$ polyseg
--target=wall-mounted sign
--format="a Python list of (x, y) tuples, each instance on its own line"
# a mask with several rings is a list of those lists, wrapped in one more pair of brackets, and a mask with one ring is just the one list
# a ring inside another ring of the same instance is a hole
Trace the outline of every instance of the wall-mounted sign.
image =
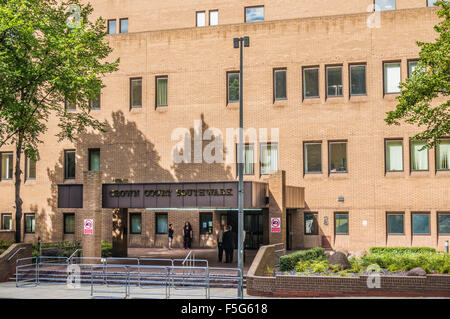
[(94, 220), (92, 219), (84, 219), (84, 234), (87, 235), (91, 235), (93, 234), (94, 226)]
[(271, 218), (271, 232), (274, 233), (280, 233), (281, 231), (281, 218)]

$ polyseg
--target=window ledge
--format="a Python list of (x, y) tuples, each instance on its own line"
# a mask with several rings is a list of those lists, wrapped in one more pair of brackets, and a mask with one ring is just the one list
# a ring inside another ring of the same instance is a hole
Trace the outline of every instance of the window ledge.
[(159, 106), (157, 107), (156, 107), (155, 111), (159, 113), (164, 113), (168, 112), (168, 106)]
[(273, 106), (276, 107), (283, 107), (287, 106), (288, 102), (288, 100), (286, 99), (278, 99), (280, 100), (276, 100), (273, 102)]
[(320, 97), (316, 97), (314, 98), (303, 98), (302, 103), (303, 104), (307, 105), (314, 104), (322, 104), (321, 101)]

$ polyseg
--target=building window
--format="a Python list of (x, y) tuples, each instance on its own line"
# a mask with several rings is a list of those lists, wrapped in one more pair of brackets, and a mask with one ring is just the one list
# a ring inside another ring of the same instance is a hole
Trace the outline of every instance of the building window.
[(26, 175), (25, 176), (26, 180), (35, 179), (36, 179), (36, 161), (33, 160), (28, 157), (26, 157), (25, 160), (25, 171)]
[(212, 213), (200, 213), (200, 234), (204, 235), (205, 234), (212, 234), (213, 230), (213, 217)]
[(89, 164), (89, 171), (100, 171), (100, 149), (90, 149), (88, 150)]
[[(450, 139), (443, 139), (445, 140), (440, 140), (436, 148), (436, 159), (437, 163), (436, 164), (437, 170), (450, 170)], [(11, 161), (12, 163), (12, 158)]]
[(408, 61), (408, 77), (410, 77), (417, 68), (418, 64), (418, 61), (414, 60), (416, 61)]
[(133, 234), (141, 234), (142, 232), (142, 217), (141, 213), (130, 213), (130, 233)]
[(133, 108), (138, 108), (142, 107), (142, 78), (131, 78), (130, 81), (130, 107)]
[(240, 73), (238, 72), (228, 72), (227, 75), (227, 103), (230, 103), (239, 102), (239, 92), (240, 88), (239, 85), (240, 77)]
[(277, 171), (278, 169), (278, 144), (276, 143), (262, 143), (260, 147), (261, 151), (261, 155), (260, 156), (261, 160), (260, 167), (260, 174), (263, 175), (267, 175)]
[(347, 142), (329, 142), (329, 173), (347, 173)]
[(108, 20), (108, 24), (107, 33), (110, 34), (116, 34), (116, 19), (111, 19), (113, 20)]
[(101, 99), (100, 94), (97, 94), (95, 98), (89, 100), (89, 106), (91, 110), (100, 110), (101, 106)]
[(25, 233), (35, 233), (35, 214), (25, 214), (25, 230), (24, 228)]
[(2, 230), (12, 230), (12, 214), (2, 214)]
[(124, 19), (120, 19), (120, 23), (119, 30), (120, 33), (128, 33), (128, 18), (122, 18)]
[(64, 234), (74, 234), (75, 232), (75, 214), (73, 213), (67, 213), (65, 214), (64, 215)]
[(13, 175), (13, 153), (0, 153), (1, 159), (1, 179), (4, 180), (8, 180), (12, 179)]
[(65, 103), (65, 110), (68, 112), (72, 112), (76, 111), (76, 104), (71, 102), (69, 102), (66, 98)]
[(76, 164), (75, 155), (75, 151), (64, 151), (64, 178), (67, 179), (74, 179), (75, 177), (75, 170)]
[(162, 77), (157, 77), (156, 80), (156, 105), (157, 107), (162, 106), (167, 106), (168, 104), (168, 79), (167, 75)]
[(167, 234), (168, 232), (168, 214), (166, 213), (157, 213), (155, 214), (156, 220), (156, 234)]
[(274, 95), (274, 101), (287, 99), (286, 86), (286, 69), (279, 69), (273, 71)]
[(435, 3), (439, 0), (427, 0), (427, 5), (428, 7), (432, 7), (436, 6)]
[(349, 234), (349, 218), (348, 213), (335, 213), (335, 234), (338, 235), (345, 235)]
[(305, 173), (322, 173), (322, 164), (321, 153), (322, 143), (318, 142), (319, 143), (304, 143), (304, 169)]
[(418, 234), (430, 234), (430, 214), (426, 213), (413, 213), (412, 216), (412, 221), (413, 235)]
[(245, 23), (252, 22), (264, 21), (264, 6), (258, 6), (256, 7), (246, 7), (245, 10)]
[(214, 26), (219, 24), (219, 14), (218, 10), (210, 10), (209, 13), (209, 24), (210, 26)]
[(390, 234), (404, 234), (404, 214), (393, 214), (389, 213), (388, 215), (387, 213), (387, 233)]
[[(246, 175), (254, 175), (254, 145), (252, 144), (244, 144), (243, 147), (244, 149), (243, 154), (244, 152), (243, 167), (243, 174)], [(237, 152), (236, 153), (237, 164), (238, 164), (239, 164), (239, 158), (238, 154), (239, 148), (239, 144), (237, 144), (236, 147)], [(238, 172), (239, 166), (237, 165), (237, 172)]]
[(199, 27), (204, 27), (206, 24), (206, 16), (204, 11), (199, 11), (201, 12), (196, 12), (196, 26)]
[(384, 94), (400, 93), (401, 73), (401, 63), (399, 62), (396, 62), (392, 63), (384, 63)]
[(304, 231), (305, 235), (318, 235), (318, 226), (317, 213), (305, 213), (304, 216)]
[(350, 93), (352, 96), (361, 95), (365, 95), (367, 94), (366, 89), (366, 65), (350, 65)]
[(327, 97), (338, 97), (343, 95), (342, 74), (342, 66), (329, 66), (327, 67), (326, 68), (326, 81), (327, 93)]
[(438, 234), (450, 234), (450, 213), (438, 213)]
[(387, 172), (398, 171), (403, 171), (403, 141), (401, 140), (386, 140), (385, 143), (385, 152), (386, 160), (385, 158), (386, 166), (386, 170)]
[(303, 71), (303, 92), (304, 98), (318, 98), (319, 96), (319, 69), (320, 68), (317, 67), (313, 68), (304, 68)]
[(426, 144), (425, 142), (417, 141), (411, 141), (410, 144), (410, 149), (411, 153), (410, 157), (411, 163), (411, 170), (414, 171), (427, 171), (428, 169), (428, 148), (426, 148)]
[(396, 8), (396, 1), (394, 0), (375, 0), (375, 10), (378, 11), (395, 10)]

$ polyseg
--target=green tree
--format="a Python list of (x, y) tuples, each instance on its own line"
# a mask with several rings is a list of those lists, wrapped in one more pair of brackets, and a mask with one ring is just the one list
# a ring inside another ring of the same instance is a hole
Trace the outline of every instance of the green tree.
[[(20, 241), (20, 223), (22, 215), (21, 182), (21, 155), (36, 161), (39, 157), (38, 147), (41, 142), (41, 136), (46, 133), (50, 117), (59, 127), (57, 136), (60, 140), (67, 139), (71, 141), (76, 140), (78, 134), (88, 128), (103, 130), (103, 123), (90, 116), (90, 100), (95, 100), (103, 86), (102, 80), (103, 76), (117, 70), (119, 60), (108, 62), (107, 59), (112, 50), (106, 40), (105, 21), (100, 18), (94, 22), (89, 21), (88, 17), (93, 11), (92, 6), (81, 4), (79, 0), (62, 1), (56, 0), (0, 0), (0, 147), (8, 144), (15, 145), (15, 196), (16, 218), (16, 241)], [(76, 112), (69, 112), (64, 106), (65, 102), (69, 105), (76, 105)]]
[(450, 101), (448, 97), (450, 89), (450, 2), (447, 0), (435, 2), (440, 7), (436, 14), (442, 19), (434, 28), (438, 35), (435, 41), (430, 43), (422, 42), (416, 42), (421, 49), (417, 68), (405, 82), (400, 84), (402, 89), (401, 94), (398, 98), (399, 102), (395, 110), (388, 112), (385, 121), (390, 125), (394, 124), (398, 126), (401, 120), (407, 123), (416, 125), (423, 128), (421, 132), (415, 135), (412, 139), (425, 141), (430, 149), (439, 142), (439, 139), (450, 134)]

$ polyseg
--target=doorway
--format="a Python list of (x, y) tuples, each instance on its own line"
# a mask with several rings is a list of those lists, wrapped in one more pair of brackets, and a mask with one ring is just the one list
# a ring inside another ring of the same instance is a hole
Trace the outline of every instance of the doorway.
[[(262, 245), (263, 231), (262, 215), (261, 211), (244, 211), (244, 224), (245, 236), (244, 249), (251, 249), (249, 250), (258, 249)], [(226, 216), (227, 224), (232, 225), (232, 230), (235, 234), (235, 247), (237, 247), (237, 240), (238, 218), (238, 211), (228, 211)]]

